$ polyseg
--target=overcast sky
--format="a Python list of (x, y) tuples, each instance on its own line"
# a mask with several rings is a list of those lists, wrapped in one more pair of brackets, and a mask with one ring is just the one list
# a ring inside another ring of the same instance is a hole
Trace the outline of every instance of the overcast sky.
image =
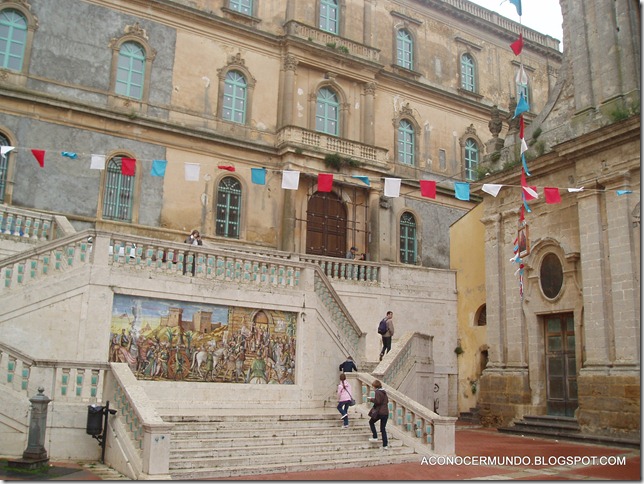
[(526, 26), (541, 33), (549, 35), (554, 38), (562, 41), (562, 15), (559, 0), (521, 0), (522, 12), (522, 16), (518, 17), (516, 7), (507, 0), (469, 0), (489, 10), (495, 11), (501, 15)]

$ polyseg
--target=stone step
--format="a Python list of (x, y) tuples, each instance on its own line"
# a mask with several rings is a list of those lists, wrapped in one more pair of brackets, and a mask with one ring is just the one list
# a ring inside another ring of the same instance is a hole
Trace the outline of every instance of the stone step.
[[(228, 423), (232, 422), (236, 424), (246, 423), (269, 422), (290, 422), (294, 423), (308, 421), (334, 420), (340, 417), (339, 413), (334, 409), (326, 409), (321, 411), (315, 410), (309, 410), (305, 413), (301, 412), (296, 412), (280, 414), (275, 414), (275, 411), (268, 413), (240, 414), (214, 409), (212, 414), (205, 411), (197, 415), (193, 414), (164, 414), (159, 412), (160, 416), (166, 422), (178, 424), (203, 423), (218, 423), (216, 422)], [(349, 415), (351, 416), (353, 412), (350, 410)]]
[(170, 467), (170, 473), (173, 479), (177, 480), (219, 478), (237, 476), (245, 476), (286, 472), (297, 472), (314, 469), (332, 469), (346, 467), (361, 467), (408, 462), (418, 461), (418, 457), (411, 449), (404, 447), (383, 450), (380, 444), (376, 447), (363, 451), (353, 452), (343, 447), (342, 451), (327, 453), (298, 454), (297, 458), (265, 460), (259, 462), (251, 456), (240, 459), (232, 459), (218, 460), (214, 459), (192, 462), (203, 465), (179, 469), (174, 467), (171, 460)]
[[(226, 427), (214, 429), (210, 428), (205, 428), (201, 430), (190, 430), (172, 429), (173, 439), (183, 440), (192, 439), (203, 440), (207, 439), (228, 438), (235, 438), (239, 439), (244, 438), (251, 439), (264, 437), (269, 435), (275, 438), (282, 438), (290, 436), (310, 436), (318, 434), (325, 434), (332, 433), (336, 430), (331, 426), (307, 427), (292, 427), (294, 428), (283, 427), (267, 426), (259, 428), (236, 429), (233, 427)], [(368, 429), (366, 422), (359, 424)]]
[[(200, 448), (184, 448), (171, 450), (171, 461), (193, 462), (200, 460), (245, 457), (251, 457), (258, 460), (264, 457), (275, 459), (278, 454), (290, 458), (294, 455), (300, 456), (303, 449), (308, 453), (329, 454), (346, 451), (348, 446), (354, 452), (374, 448), (382, 445), (382, 441), (376, 442), (370, 442), (364, 435), (358, 440), (347, 440), (337, 435), (334, 441), (322, 442), (293, 442), (289, 444), (279, 444), (268, 446), (264, 444), (248, 445), (210, 447), (205, 444)], [(402, 442), (394, 439), (389, 439), (388, 444), (392, 449), (403, 447)]]
[(533, 426), (526, 426), (518, 428), (515, 426), (513, 427), (502, 427), (498, 428), (498, 432), (520, 435), (529, 435), (538, 437), (551, 438), (579, 442), (583, 442), (602, 445), (615, 446), (640, 449), (640, 440), (614, 436), (608, 436), (585, 434), (578, 431), (571, 432), (559, 429), (545, 429)]
[[(338, 413), (332, 418), (309, 420), (275, 421), (268, 419), (253, 421), (236, 421), (238, 422), (214, 421), (188, 422), (175, 423), (174, 428), (179, 431), (187, 431), (214, 430), (232, 428), (242, 430), (263, 429), (274, 428), (281, 425), (285, 428), (327, 428), (337, 422), (341, 423), (340, 414)], [(353, 419), (362, 418), (358, 415), (349, 414), (349, 420)]]
[(346, 443), (363, 442), (371, 436), (370, 431), (366, 428), (353, 428), (343, 429), (340, 435), (334, 431), (328, 430), (323, 433), (304, 435), (300, 434), (275, 437), (266, 433), (260, 436), (250, 439), (241, 438), (237, 435), (229, 435), (225, 437), (220, 435), (215, 438), (209, 439), (199, 439), (191, 438), (183, 439), (178, 436), (173, 434), (173, 438), (171, 444), (171, 449), (188, 449), (204, 447), (211, 448), (215, 448), (241, 446), (259, 446), (263, 445), (268, 446), (280, 445), (281, 446), (290, 445), (303, 439), (312, 444), (331, 442), (336, 441), (339, 439)]

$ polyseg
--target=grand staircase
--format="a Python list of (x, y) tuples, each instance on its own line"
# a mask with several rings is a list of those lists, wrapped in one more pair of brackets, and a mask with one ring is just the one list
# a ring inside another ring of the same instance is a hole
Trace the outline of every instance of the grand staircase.
[(176, 480), (195, 480), (257, 475), (299, 471), (371, 466), (415, 461), (419, 459), (413, 448), (406, 446), (389, 431), (389, 450), (383, 450), (378, 426), (379, 442), (369, 442), (370, 433), (367, 418), (350, 409), (350, 428), (343, 429), (339, 414), (328, 409), (321, 412), (312, 410), (283, 415), (232, 414), (190, 415), (162, 415), (163, 420), (174, 423), (170, 453), (170, 476)]

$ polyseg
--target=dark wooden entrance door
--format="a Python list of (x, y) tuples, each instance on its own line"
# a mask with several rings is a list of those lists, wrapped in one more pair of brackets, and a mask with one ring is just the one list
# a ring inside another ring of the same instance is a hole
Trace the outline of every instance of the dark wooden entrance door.
[(307, 214), (306, 253), (311, 254), (338, 257), (344, 257), (347, 249), (346, 244), (347, 220), (346, 208), (337, 195), (331, 192), (315, 192), (308, 201)]
[(546, 354), (547, 390), (547, 411), (549, 415), (573, 417), (578, 404), (577, 387), (577, 375), (575, 351), (575, 339), (573, 314), (567, 313), (545, 317)]

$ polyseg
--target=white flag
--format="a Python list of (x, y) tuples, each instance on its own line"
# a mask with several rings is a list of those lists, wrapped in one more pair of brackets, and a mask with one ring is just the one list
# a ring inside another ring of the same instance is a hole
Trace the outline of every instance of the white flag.
[(282, 185), (280, 186), (284, 189), (297, 190), (299, 186), (299, 181), (300, 171), (294, 171), (284, 170), (283, 173)]
[(537, 192), (532, 188), (528, 186), (523, 186), (523, 188), (527, 194), (528, 193), (531, 196), (536, 199), (539, 197)]
[(483, 191), (490, 194), (495, 197), (497, 196), (499, 192), (502, 187), (502, 185), (498, 184), (485, 184), (481, 187)]
[(579, 187), (581, 188), (567, 188), (568, 192), (579, 192), (583, 191), (584, 187)]
[(524, 138), (521, 138), (521, 151), (520, 153), (522, 154), (528, 150), (528, 147), (526, 142)]
[(516, 83), (525, 86), (527, 86), (528, 82), (528, 78), (523, 66), (523, 64), (521, 64), (520, 68), (517, 73), (516, 78)]
[(106, 159), (105, 155), (92, 154), (91, 157), (90, 169), (94, 169), (103, 170), (105, 167), (105, 159)]
[(185, 181), (199, 181), (200, 175), (200, 163), (184, 163), (184, 173)]
[(385, 178), (384, 195), (388, 197), (399, 197), (400, 193), (401, 179), (397, 178)]
[(0, 149), (0, 155), (4, 158), (6, 158), (6, 153), (7, 153), (14, 149), (16, 147), (10, 146), (1, 146)]

